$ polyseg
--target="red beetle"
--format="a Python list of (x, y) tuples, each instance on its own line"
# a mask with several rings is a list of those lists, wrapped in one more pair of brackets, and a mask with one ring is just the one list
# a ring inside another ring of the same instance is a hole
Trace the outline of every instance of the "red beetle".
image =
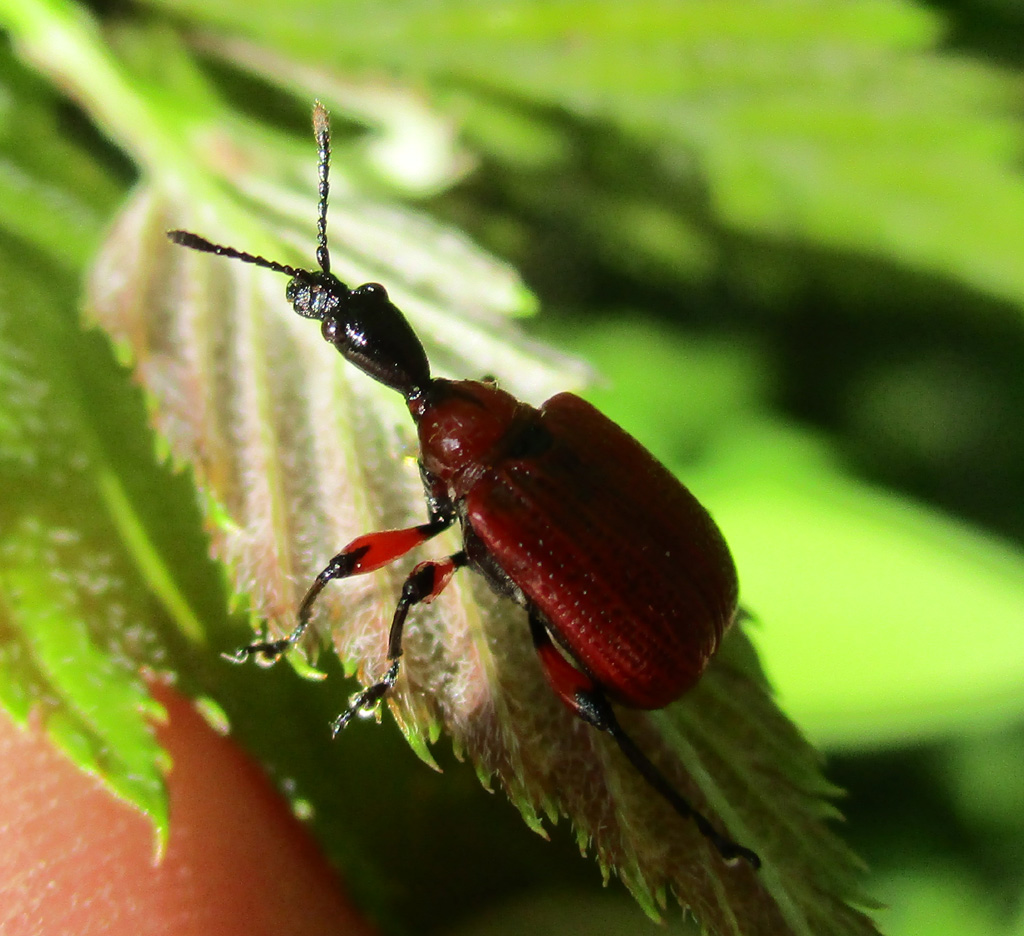
[(525, 608), (541, 664), (556, 693), (583, 721), (610, 733), (638, 772), (683, 816), (692, 818), (725, 859), (741, 858), (759, 868), (759, 856), (725, 837), (674, 788), (620, 726), (610, 701), (638, 709), (659, 709), (674, 701), (697, 682), (737, 611), (737, 576), (727, 545), (712, 519), (692, 494), (638, 442), (579, 396), (562, 392), (535, 409), (489, 382), (432, 378), (423, 345), (379, 283), (350, 289), (331, 273), (326, 233), (330, 147), (328, 114), (317, 101), (313, 124), (319, 149), (318, 270), (302, 270), (214, 243), (186, 231), (168, 232), (172, 241), (197, 250), (240, 259), (290, 276), (285, 295), (299, 315), (320, 320), (323, 337), (360, 369), (403, 395), (418, 429), (428, 522), (413, 528), (372, 533), (355, 539), (319, 573), (299, 606), (295, 630), (281, 640), (253, 644), (239, 651), (238, 660), (254, 655), (275, 658), (298, 642), (307, 629), (315, 600), (329, 581), (376, 570), (459, 522), (464, 548), (446, 559), (421, 562), (406, 579), (393, 619), (388, 646), (389, 667), (381, 681), (363, 690), (332, 725), (336, 735), (358, 711), (372, 709), (395, 683), (399, 670), (404, 622), (412, 606), (439, 596), (456, 569), (467, 565), (482, 575), (493, 589)]

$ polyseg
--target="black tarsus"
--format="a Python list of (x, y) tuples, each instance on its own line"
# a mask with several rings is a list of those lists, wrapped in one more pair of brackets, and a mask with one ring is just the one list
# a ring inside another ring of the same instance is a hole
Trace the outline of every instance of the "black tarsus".
[[(413, 570), (404, 583), (401, 595), (396, 607), (389, 635), (388, 648), (388, 660), (390, 664), (382, 679), (363, 690), (352, 700), (348, 708), (337, 717), (332, 724), (332, 736), (336, 737), (347, 725), (355, 715), (362, 711), (371, 711), (393, 686), (397, 679), (402, 651), (402, 639), (405, 621), (411, 608), (434, 593), (438, 562), (425, 562)], [(469, 561), (466, 551), (461, 551), (449, 557), (456, 569), (464, 567)]]
[(370, 546), (363, 546), (356, 550), (336, 554), (312, 582), (300, 604), (296, 614), (297, 624), (289, 634), (282, 638), (274, 641), (257, 642), (241, 648), (233, 654), (224, 654), (225, 658), (237, 663), (243, 662), (251, 656), (261, 656), (265, 659), (273, 661), (301, 640), (310, 623), (313, 605), (323, 589), (330, 581), (350, 576), (356, 564), (368, 550)]
[[(253, 656), (260, 656), (271, 662), (300, 641), (310, 624), (313, 605), (324, 588), (331, 581), (352, 576), (357, 564), (371, 547), (364, 545), (354, 550), (347, 550), (335, 555), (316, 577), (308, 589), (297, 610), (297, 624), (289, 634), (277, 640), (256, 642), (241, 648), (233, 654), (222, 654), (230, 662), (241, 663)], [(454, 516), (433, 519), (419, 528), (424, 536), (424, 542), (442, 532), (452, 524)]]
[(580, 716), (598, 729), (606, 731), (613, 737), (622, 752), (634, 767), (644, 778), (674, 809), (679, 815), (693, 820), (701, 833), (716, 849), (724, 860), (744, 859), (757, 871), (761, 866), (761, 860), (755, 852), (722, 835), (703, 814), (681, 795), (647, 756), (641, 750), (621, 726), (610, 704), (601, 692), (595, 692), (577, 694)]

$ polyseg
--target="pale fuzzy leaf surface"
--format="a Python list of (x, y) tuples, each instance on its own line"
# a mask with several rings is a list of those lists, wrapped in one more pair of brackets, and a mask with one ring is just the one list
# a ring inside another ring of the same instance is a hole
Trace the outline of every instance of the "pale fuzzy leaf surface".
[[(713, 933), (757, 934), (872, 933), (873, 926), (846, 902), (856, 898), (857, 863), (822, 822), (833, 813), (815, 754), (773, 705), (745, 635), (736, 627), (699, 689), (666, 713), (623, 713), (623, 720), (681, 790), (765, 859), (762, 873), (721, 863), (691, 823), (678, 819), (622, 758), (610, 740), (577, 721), (553, 695), (540, 672), (522, 611), (492, 595), (477, 577), (463, 572), (435, 604), (416, 611), (407, 629), (403, 671), (389, 706), (413, 747), (425, 760), (442, 727), (488, 783), (497, 778), (530, 826), (541, 832), (544, 817), (570, 816), (583, 847), (592, 847), (606, 873), (617, 872), (652, 916), (672, 893)], [(163, 232), (192, 222), (187, 214), (151, 189), (140, 189), (123, 211), (94, 269), (89, 288), (90, 314), (113, 334), (152, 398), (154, 417), (176, 460), (193, 468), (205, 500), (214, 551), (228, 564), (234, 582), (275, 634), (289, 631), (301, 593), (331, 555), (364, 532), (424, 521), (411, 422), (397, 396), (360, 375), (321, 340), (317, 326), (294, 315), (283, 297), (284, 277), (172, 246)], [(538, 402), (580, 373), (532, 347), (497, 320), (508, 302), (488, 300), (487, 278), (508, 275), (480, 257), (463, 293), (459, 278), (469, 247), (422, 222), (391, 212), (352, 209), (341, 199), (332, 206), (333, 269), (346, 280), (381, 279), (426, 340), (428, 353), (447, 371), (471, 375), (493, 373), (515, 394)], [(408, 562), (328, 588), (318, 607), (316, 624), (349, 669), (366, 681), (381, 675), (391, 615)], [(293, 221), (276, 195), (273, 232), (283, 251), (297, 237), (311, 254), (307, 212)], [(421, 552), (442, 555), (458, 547), (454, 531)], [(203, 231), (218, 240), (234, 242), (228, 231)], [(375, 225), (379, 257), (366, 247)]]

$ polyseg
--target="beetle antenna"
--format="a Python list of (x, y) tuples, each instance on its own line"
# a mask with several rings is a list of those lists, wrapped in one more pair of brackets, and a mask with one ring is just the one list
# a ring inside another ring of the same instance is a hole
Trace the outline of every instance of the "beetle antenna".
[(226, 246), (215, 244), (204, 238), (191, 232), (180, 230), (173, 230), (168, 232), (169, 239), (174, 243), (200, 251), (236, 259), (275, 271), (291, 277), (300, 276), (305, 272), (294, 267), (269, 260), (261, 256), (255, 255)]
[[(314, 104), (313, 117), (314, 132), (318, 148), (319, 201), (318, 206), (316, 259), (323, 272), (330, 273), (330, 258), (327, 240), (327, 212), (329, 191), (330, 135), (329, 114), (318, 99)], [(285, 274), (290, 277), (308, 277), (309, 272), (227, 246), (215, 244), (199, 235), (181, 230), (168, 231), (168, 236), (174, 243), (200, 251), (236, 259)]]
[(314, 104), (313, 117), (314, 132), (318, 148), (318, 161), (319, 195), (317, 225), (317, 244), (316, 255), (317, 261), (324, 273), (330, 273), (330, 258), (327, 240), (327, 215), (329, 188), (330, 148), (330, 133), (329, 114), (318, 99)]

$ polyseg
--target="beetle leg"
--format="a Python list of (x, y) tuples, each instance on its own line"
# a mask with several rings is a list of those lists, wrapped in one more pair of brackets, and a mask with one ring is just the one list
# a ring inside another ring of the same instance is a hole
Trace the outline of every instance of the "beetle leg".
[(405, 581), (394, 615), (389, 635), (387, 658), (390, 664), (382, 679), (378, 682), (366, 688), (355, 697), (349, 707), (336, 718), (332, 725), (332, 736), (336, 736), (356, 714), (362, 711), (372, 711), (383, 696), (393, 687), (398, 675), (404, 625), (409, 612), (414, 605), (428, 603), (437, 597), (447, 585), (455, 571), (469, 563), (465, 551), (461, 551), (440, 561), (428, 560), (417, 565)]
[(724, 860), (745, 859), (756, 871), (761, 863), (757, 854), (720, 834), (707, 818), (673, 787), (661, 772), (622, 728), (610, 703), (592, 678), (570, 663), (557, 649), (543, 620), (532, 608), (529, 615), (532, 637), (548, 681), (565, 704), (582, 720), (611, 735), (624, 755), (650, 785), (684, 818), (692, 818), (701, 833), (716, 849)]
[(689, 801), (681, 795), (638, 747), (632, 739), (621, 727), (610, 705), (601, 693), (597, 693), (584, 703), (596, 719), (592, 723), (610, 733), (626, 757), (654, 789), (660, 793), (681, 816), (692, 818), (703, 836), (711, 842), (724, 860), (729, 861), (744, 859), (756, 871), (762, 864), (756, 853), (721, 834), (702, 813), (695, 809)]
[(386, 565), (450, 527), (454, 518), (440, 517), (428, 523), (406, 529), (383, 531), (357, 537), (343, 551), (336, 555), (316, 577), (298, 607), (296, 627), (286, 636), (276, 641), (257, 642), (241, 648), (233, 655), (225, 656), (234, 662), (242, 662), (251, 656), (257, 655), (272, 661), (301, 640), (310, 623), (313, 605), (324, 587), (331, 581), (373, 571)]
[(456, 508), (449, 492), (447, 484), (428, 470), (420, 460), (418, 464), (421, 481), (423, 485), (428, 515), (431, 521), (446, 520), (453, 522), (456, 516)]
[(529, 611), (529, 618), (533, 643), (549, 683), (561, 700), (580, 718), (594, 724), (580, 704), (580, 698), (596, 691), (597, 687), (593, 680), (578, 668), (570, 663), (554, 645), (546, 625), (538, 613), (532, 607)]

